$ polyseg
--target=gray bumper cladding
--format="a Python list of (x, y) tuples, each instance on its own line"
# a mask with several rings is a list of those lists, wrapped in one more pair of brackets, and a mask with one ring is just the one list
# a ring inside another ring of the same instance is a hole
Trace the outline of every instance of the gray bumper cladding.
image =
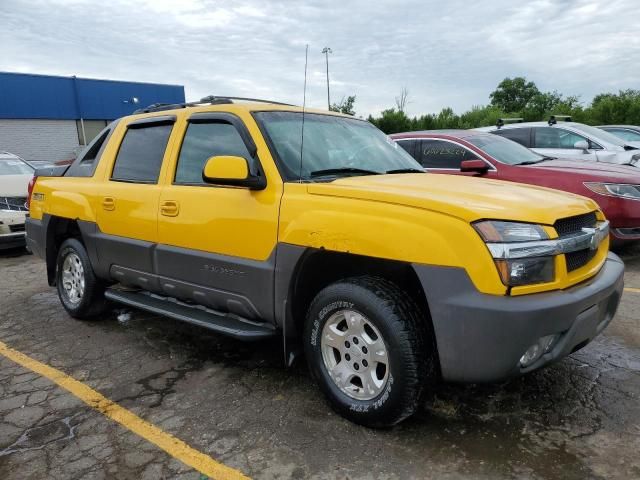
[[(497, 381), (536, 369), (562, 358), (585, 345), (603, 330), (613, 318), (622, 295), (624, 268), (622, 261), (614, 254), (610, 253), (600, 272), (590, 280), (567, 290), (513, 297), (488, 295), (479, 293), (463, 269), (414, 265), (427, 297), (436, 337), (442, 375), (446, 381), (472, 382), (484, 382)], [(550, 351), (525, 369), (520, 367), (519, 360), (528, 348), (543, 336), (561, 334)]]

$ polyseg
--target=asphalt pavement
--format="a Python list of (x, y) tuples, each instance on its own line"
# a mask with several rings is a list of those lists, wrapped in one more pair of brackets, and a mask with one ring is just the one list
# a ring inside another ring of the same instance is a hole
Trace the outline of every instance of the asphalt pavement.
[[(161, 317), (130, 310), (116, 310), (97, 321), (81, 322), (68, 317), (61, 306), (54, 289), (47, 286), (44, 262), (21, 251), (0, 253), (0, 343), (5, 346), (5, 355), (0, 350), (0, 479), (162, 479), (203, 479), (207, 476), (185, 462), (193, 451), (228, 469), (218, 478), (289, 478), (384, 479), (435, 478), (441, 479), (514, 478), (533, 479), (640, 478), (640, 247), (629, 247), (619, 252), (627, 264), (626, 289), (618, 314), (607, 330), (587, 347), (549, 368), (504, 383), (487, 385), (438, 385), (426, 398), (417, 415), (391, 430), (372, 430), (352, 424), (333, 413), (309, 378), (304, 363), (292, 369), (283, 368), (281, 345), (275, 342), (248, 345)], [(94, 394), (112, 401), (116, 411), (92, 400)], [(163, 447), (162, 438), (175, 439)]]

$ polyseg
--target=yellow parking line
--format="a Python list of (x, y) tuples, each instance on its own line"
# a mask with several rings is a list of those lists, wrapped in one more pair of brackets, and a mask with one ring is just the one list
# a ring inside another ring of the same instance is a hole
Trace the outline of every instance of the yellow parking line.
[(225, 480), (248, 479), (241, 472), (216, 461), (209, 456), (196, 450), (177, 438), (165, 432), (156, 426), (142, 419), (133, 413), (110, 400), (88, 386), (56, 369), (40, 362), (0, 342), (0, 354), (20, 365), (47, 378), (68, 391), (94, 409), (167, 452), (171, 456), (190, 466), (201, 473), (213, 479)]
[(624, 290), (630, 292), (636, 293), (640, 293), (640, 288), (637, 288), (625, 287)]

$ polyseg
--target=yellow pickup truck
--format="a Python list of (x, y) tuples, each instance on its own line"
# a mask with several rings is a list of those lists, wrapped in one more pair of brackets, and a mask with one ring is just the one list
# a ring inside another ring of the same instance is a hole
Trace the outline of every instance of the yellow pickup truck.
[(49, 285), (56, 287), (63, 306), (72, 317), (84, 319), (99, 317), (112, 301), (188, 322), (246, 341), (280, 336), (288, 365), (303, 351), (312, 375), (334, 409), (352, 421), (369, 426), (390, 426), (413, 414), (423, 393), (437, 380), (468, 382), (494, 381), (535, 370), (582, 348), (608, 325), (615, 313), (623, 290), (623, 263), (609, 251), (608, 223), (593, 200), (552, 190), (478, 178), (427, 174), (407, 153), (369, 123), (349, 116), (266, 102), (209, 97), (198, 103), (154, 106), (111, 123), (70, 166), (39, 170), (29, 189), (30, 215), (26, 225), (28, 246), (46, 261)]

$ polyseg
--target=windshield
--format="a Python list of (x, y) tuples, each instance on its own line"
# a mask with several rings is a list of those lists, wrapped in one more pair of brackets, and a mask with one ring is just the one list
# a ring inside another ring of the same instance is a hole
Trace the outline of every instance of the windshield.
[(600, 140), (622, 147), (626, 146), (626, 142), (622, 139), (610, 133), (595, 127), (583, 124), (576, 124), (572, 123), (570, 126), (575, 129), (579, 131), (583, 132), (591, 136), (593, 140), (597, 141)]
[(328, 177), (385, 173), (391, 170), (410, 170), (423, 171), (421, 165), (382, 132), (366, 121), (330, 115), (314, 114), (305, 114), (303, 153), (301, 163), (302, 112), (259, 112), (255, 114), (277, 153), (282, 173), (286, 180), (319, 180)]
[(0, 175), (24, 175), (33, 174), (34, 169), (24, 162), (18, 159), (0, 159)]
[(544, 157), (513, 141), (500, 136), (492, 135), (472, 136), (464, 139), (469, 142), (500, 162), (511, 165), (515, 165), (525, 163), (536, 163), (542, 161)]

